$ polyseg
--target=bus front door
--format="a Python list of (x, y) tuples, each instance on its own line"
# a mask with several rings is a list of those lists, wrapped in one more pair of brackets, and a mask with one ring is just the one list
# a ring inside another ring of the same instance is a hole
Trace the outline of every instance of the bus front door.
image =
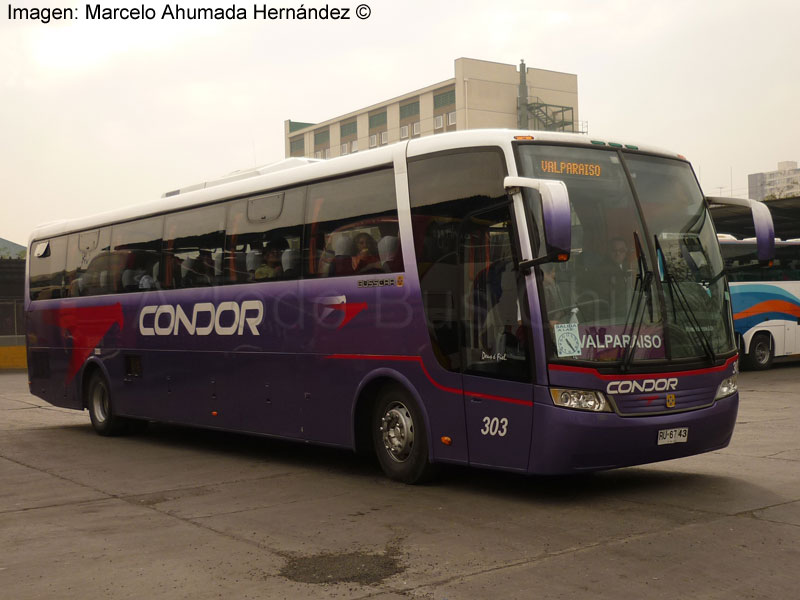
[(523, 471), (527, 469), (530, 450), (532, 422), (532, 388), (531, 384), (467, 375), (463, 376), (465, 408), (469, 449), (469, 461), (472, 465), (496, 467)]
[(532, 424), (533, 396), (527, 327), (523, 327), (521, 302), (526, 302), (525, 281), (519, 273), (509, 204), (504, 204), (466, 217), (461, 228), (461, 287), (460, 334), (462, 373), (470, 464), (525, 470), (528, 462)]

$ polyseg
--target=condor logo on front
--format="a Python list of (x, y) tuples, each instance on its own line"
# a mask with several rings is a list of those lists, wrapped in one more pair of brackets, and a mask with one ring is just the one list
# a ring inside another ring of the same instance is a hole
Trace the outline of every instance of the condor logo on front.
[(177, 335), (181, 330), (190, 335), (206, 336), (212, 333), (225, 336), (243, 334), (246, 328), (254, 335), (259, 335), (258, 326), (263, 322), (264, 310), (263, 303), (257, 299), (240, 302), (223, 302), (216, 306), (211, 303), (198, 303), (193, 306), (189, 314), (179, 305), (153, 305), (143, 307), (140, 312), (138, 322), (140, 334), (144, 336), (158, 336)]
[(635, 393), (658, 392), (676, 390), (678, 383), (678, 378), (663, 378), (656, 379), (613, 381), (608, 383), (606, 392), (610, 394), (624, 394)]

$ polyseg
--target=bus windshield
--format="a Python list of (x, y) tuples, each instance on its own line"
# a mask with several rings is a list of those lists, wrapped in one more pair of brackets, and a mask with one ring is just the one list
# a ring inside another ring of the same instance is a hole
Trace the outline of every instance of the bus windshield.
[[(621, 362), (626, 367), (634, 362), (682, 359), (714, 359), (735, 350), (723, 264), (713, 228), (703, 197), (689, 164), (679, 160), (601, 149), (522, 144), (519, 148), (520, 174), (529, 178), (562, 180), (568, 188), (572, 214), (572, 244), (570, 261), (544, 265), (536, 270), (551, 361)], [(531, 231), (536, 255), (542, 232)], [(531, 221), (536, 223), (536, 201), (527, 199), (534, 213)]]

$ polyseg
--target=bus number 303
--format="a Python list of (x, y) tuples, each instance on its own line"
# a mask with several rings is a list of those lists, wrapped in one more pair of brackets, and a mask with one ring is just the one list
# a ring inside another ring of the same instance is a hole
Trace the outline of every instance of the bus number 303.
[(508, 419), (495, 417), (491, 418), (486, 415), (483, 419), (483, 428), (480, 430), (482, 435), (498, 436), (503, 437), (507, 434), (508, 423)]

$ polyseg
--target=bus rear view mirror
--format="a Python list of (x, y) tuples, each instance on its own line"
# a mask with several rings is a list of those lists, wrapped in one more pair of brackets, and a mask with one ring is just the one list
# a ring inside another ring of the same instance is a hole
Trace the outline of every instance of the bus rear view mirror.
[[(539, 194), (524, 194), (526, 217), (530, 227), (540, 229), (544, 235), (543, 254), (540, 250), (539, 256), (520, 262), (520, 268), (529, 268), (537, 264), (552, 262), (563, 262), (569, 259), (571, 246), (571, 218), (569, 198), (567, 187), (563, 181), (516, 177), (505, 177), (504, 184), (506, 191), (511, 195), (522, 193), (524, 189), (535, 190)], [(540, 208), (531, 204), (541, 198)], [(535, 219), (540, 219), (542, 223), (531, 223)]]
[(760, 202), (748, 199), (720, 197), (705, 197), (709, 207), (718, 206), (738, 206), (750, 209), (754, 227), (757, 247), (757, 258), (762, 265), (766, 265), (774, 259), (775, 253), (774, 227), (771, 215), (767, 206)]

